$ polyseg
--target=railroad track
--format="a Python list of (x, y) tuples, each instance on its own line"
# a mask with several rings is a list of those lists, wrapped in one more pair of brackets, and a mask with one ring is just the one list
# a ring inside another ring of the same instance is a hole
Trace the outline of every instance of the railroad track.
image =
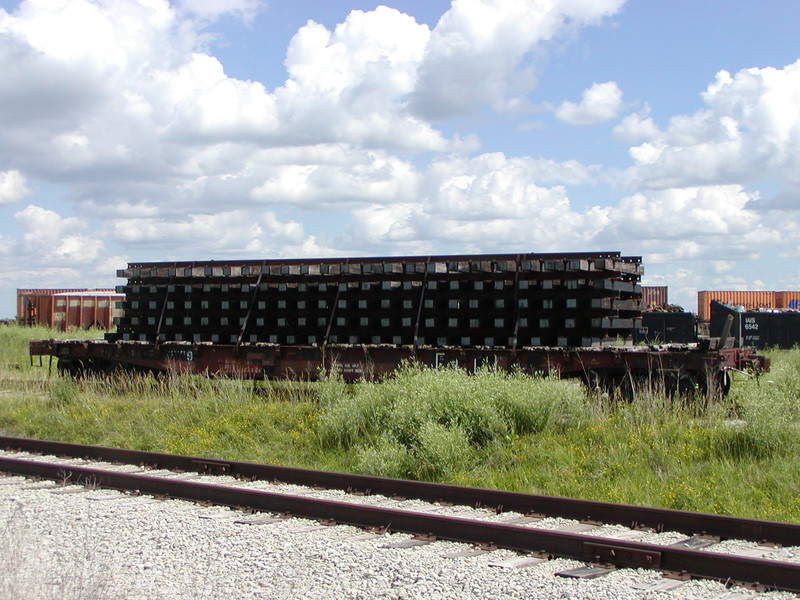
[[(222, 505), (260, 513), (284, 514), (376, 530), (411, 533), (419, 545), (435, 539), (465, 542), (484, 549), (499, 547), (521, 552), (528, 561), (544, 561), (553, 556), (584, 561), (585, 567), (558, 573), (568, 577), (595, 577), (623, 567), (655, 569), (674, 579), (704, 578), (761, 589), (800, 592), (800, 563), (776, 560), (781, 554), (769, 547), (797, 546), (800, 541), (800, 525), (776, 522), (463, 487), (182, 456), (7, 437), (0, 437), (0, 449), (39, 454), (34, 456), (16, 454), (0, 456), (0, 471), (28, 476)], [(341, 490), (336, 499), (315, 497), (306, 490), (273, 491), (262, 482), (280, 482), (297, 486)], [(228, 476), (224, 484), (206, 482), (190, 472), (209, 473)], [(123, 471), (110, 465), (104, 466), (85, 460), (151, 467), (156, 472), (137, 467)], [(480, 509), (447, 516), (442, 508), (454, 505)], [(736, 554), (725, 552), (725, 540), (744, 540), (750, 544), (736, 543)], [(230, 476), (245, 482), (237, 485)]]

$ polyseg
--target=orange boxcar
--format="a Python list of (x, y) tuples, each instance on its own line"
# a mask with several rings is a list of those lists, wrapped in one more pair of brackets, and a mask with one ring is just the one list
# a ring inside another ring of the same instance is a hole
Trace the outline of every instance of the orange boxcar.
[(114, 325), (114, 318), (122, 314), (122, 310), (117, 308), (117, 303), (124, 300), (124, 296), (111, 289), (17, 289), (17, 320), (21, 323), (31, 325), (42, 325), (54, 327), (64, 331), (70, 328), (85, 329), (92, 327), (111, 329)]
[(668, 304), (668, 286), (642, 286), (643, 304), (645, 308), (654, 307), (660, 307)]
[(800, 291), (780, 291), (776, 292), (777, 298), (777, 308), (798, 309), (800, 308)]
[(716, 300), (725, 304), (736, 306), (742, 306), (746, 309), (751, 310), (762, 308), (777, 308), (777, 293), (773, 291), (698, 291), (698, 315), (701, 321), (710, 321), (710, 307), (712, 300)]

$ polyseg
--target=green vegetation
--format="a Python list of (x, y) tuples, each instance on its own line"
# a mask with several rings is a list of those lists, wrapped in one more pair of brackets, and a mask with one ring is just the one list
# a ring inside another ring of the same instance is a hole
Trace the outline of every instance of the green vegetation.
[(38, 356), (35, 360), (36, 368), (31, 362), (28, 352), (28, 347), (30, 339), (48, 339), (78, 337), (102, 337), (104, 332), (96, 330), (63, 332), (42, 326), (22, 327), (12, 324), (8, 325), (0, 324), (0, 376), (4, 382), (10, 379), (18, 380), (22, 378), (41, 380), (41, 369), (38, 369)]
[(26, 342), (31, 337), (55, 337), (52, 331), (3, 326), (0, 330), (0, 433), (133, 448), (401, 477), (781, 520), (800, 522), (800, 349), (771, 352), (773, 371), (757, 380), (736, 373), (730, 397), (699, 409), (654, 393), (639, 394), (632, 402), (609, 402), (607, 398), (589, 394), (577, 382), (483, 371), (472, 377), (453, 369), (433, 370), (406, 364), (392, 380), (349, 385), (335, 378), (314, 383), (254, 382), (185, 376), (157, 378), (128, 375), (99, 379), (71, 380), (43, 367), (30, 368)]

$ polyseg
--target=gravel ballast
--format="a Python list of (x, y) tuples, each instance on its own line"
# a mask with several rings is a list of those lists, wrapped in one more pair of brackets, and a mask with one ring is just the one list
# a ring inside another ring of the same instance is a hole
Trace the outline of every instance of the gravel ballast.
[[(406, 548), (391, 547), (411, 537), (404, 534), (366, 536), (364, 531), (350, 526), (321, 526), (313, 521), (291, 518), (260, 524), (235, 523), (247, 515), (222, 507), (205, 507), (189, 502), (129, 496), (119, 492), (37, 482), (20, 477), (0, 476), (0, 549), (0, 598), (139, 598), (146, 599), (201, 598), (416, 599), (521, 598), (552, 599), (730, 599), (753, 597), (775, 600), (794, 598), (794, 594), (778, 592), (757, 594), (742, 590), (726, 590), (722, 583), (694, 580), (666, 592), (647, 589), (665, 582), (656, 571), (622, 569), (595, 579), (567, 579), (554, 573), (583, 566), (580, 562), (560, 558), (521, 568), (491, 566), (520, 556), (505, 550), (453, 557), (470, 546), (442, 541)], [(464, 507), (448, 507), (442, 510), (464, 511)]]

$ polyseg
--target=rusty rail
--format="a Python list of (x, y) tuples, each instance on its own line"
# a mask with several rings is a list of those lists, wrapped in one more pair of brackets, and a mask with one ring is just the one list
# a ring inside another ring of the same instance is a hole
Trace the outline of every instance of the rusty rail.
[[(102, 469), (0, 457), (0, 471), (50, 479), (90, 482), (96, 485), (269, 512), (288, 512), (297, 516), (422, 535), (476, 544), (491, 544), (523, 552), (538, 552), (590, 562), (627, 567), (639, 567), (686, 573), (698, 577), (760, 584), (769, 588), (800, 592), (800, 565), (789, 563), (587, 536), (569, 533), (398, 510), (186, 481), (178, 481), (147, 475), (122, 473)], [(442, 500), (524, 511), (550, 509), (548, 515), (575, 518), (591, 518), (609, 523), (647, 524), (634, 518), (640, 517), (677, 523), (681, 515), (687, 520), (682, 526), (669, 528), (696, 533), (736, 533), (737, 538), (797, 542), (800, 525), (699, 514), (478, 489), (275, 467), (184, 456), (178, 456), (12, 438), (0, 438), (1, 447), (178, 469), (222, 472), (234, 475), (256, 477), (378, 493), (401, 493), (406, 497)]]
[(0, 436), (0, 448), (21, 450), (28, 452), (151, 466), (155, 468), (223, 474), (247, 478), (387, 496), (399, 496), (427, 501), (488, 508), (501, 512), (533, 513), (584, 521), (596, 521), (633, 527), (647, 527), (659, 531), (674, 531), (687, 534), (704, 533), (726, 539), (736, 539), (793, 546), (800, 542), (800, 524), (605, 502), (544, 495), (343, 473), (225, 460), (50, 441)]

